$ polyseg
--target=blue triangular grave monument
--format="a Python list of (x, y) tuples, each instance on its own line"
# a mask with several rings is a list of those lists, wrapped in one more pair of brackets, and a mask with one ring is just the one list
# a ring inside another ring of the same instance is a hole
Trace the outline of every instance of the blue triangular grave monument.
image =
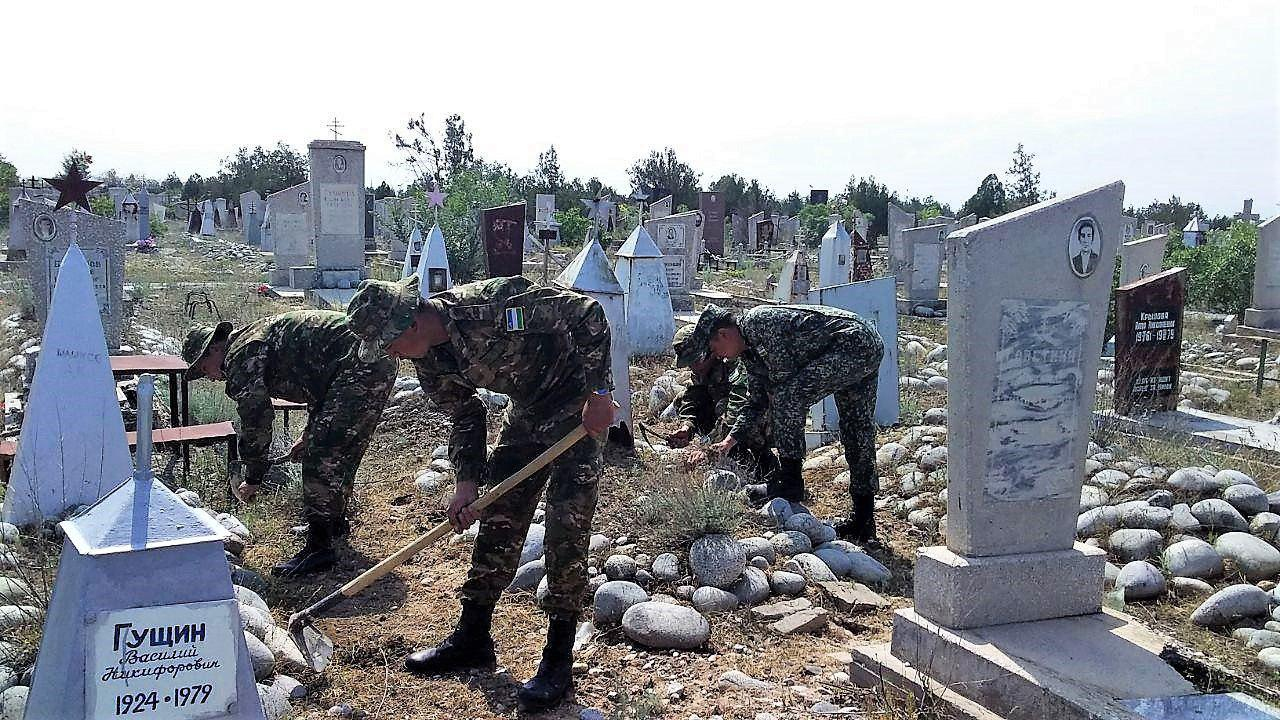
[(150, 446), (152, 379), (146, 375), (139, 387), (139, 428), (138, 471), (79, 516), (61, 523), (65, 540), (28, 699), (24, 720), (73, 720), (124, 717), (160, 717), (172, 720), (262, 720), (264, 716), (246, 646), (222, 541), (228, 533), (205, 513), (190, 508), (150, 474)]

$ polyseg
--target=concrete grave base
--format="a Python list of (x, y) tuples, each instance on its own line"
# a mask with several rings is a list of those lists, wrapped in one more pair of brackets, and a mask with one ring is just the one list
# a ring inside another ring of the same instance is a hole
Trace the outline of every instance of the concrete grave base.
[(318, 275), (316, 266), (291, 266), (289, 269), (289, 286), (298, 289), (310, 289), (316, 286), (318, 279)]
[(1280, 309), (1269, 309), (1247, 308), (1244, 312), (1243, 321), (1244, 326), (1250, 326), (1250, 329), (1269, 330), (1280, 335)]
[[(895, 611), (891, 656), (902, 664), (890, 668), (901, 672), (905, 666), (932, 682), (926, 684), (932, 694), (945, 698), (957, 694), (1008, 720), (1077, 719), (1136, 720), (1144, 716), (1126, 707), (1124, 700), (1192, 695), (1197, 690), (1158, 657), (1165, 641), (1123, 614), (1106, 611), (1082, 616), (989, 626), (967, 630), (953, 630), (934, 624), (909, 608)], [(854, 649), (850, 677), (867, 678), (872, 667), (886, 665), (884, 656)]]
[[(927, 547), (919, 550), (914, 575), (915, 597), (920, 613), (950, 628), (969, 628), (1097, 613), (1100, 608), (1106, 552), (1077, 542), (1071, 550), (967, 558), (943, 546)], [(1054, 592), (1044, 592), (1045, 578), (1053, 578)]]
[(1191, 408), (1165, 412), (1156, 412), (1136, 417), (1123, 416), (1108, 412), (1095, 412), (1095, 424), (1101, 426), (1117, 426), (1123, 432), (1141, 436), (1151, 436), (1181, 441), (1233, 454), (1246, 448), (1280, 456), (1280, 426)]
[(901, 315), (913, 315), (917, 306), (925, 306), (936, 312), (941, 312), (945, 313), (947, 309), (947, 299), (929, 300), (913, 300), (899, 295), (896, 299), (897, 312)]
[(872, 689), (883, 695), (901, 698), (911, 696), (918, 707), (927, 708), (937, 716), (949, 720), (1006, 720), (1006, 718), (955, 692), (945, 688), (931, 678), (892, 655), (889, 642), (857, 647), (852, 650), (849, 674), (851, 681), (857, 686)]

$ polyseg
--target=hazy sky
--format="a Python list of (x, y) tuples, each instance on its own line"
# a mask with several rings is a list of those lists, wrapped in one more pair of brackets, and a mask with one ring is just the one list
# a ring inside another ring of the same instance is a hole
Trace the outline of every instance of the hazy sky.
[(1044, 186), (1064, 194), (1121, 179), (1127, 186), (1126, 205), (1175, 195), (1202, 203), (1210, 214), (1235, 213), (1246, 196), (1264, 217), (1280, 213), (1280, 6), (1275, 0), (1192, 2), (905, 2), (877, 3), (723, 2), (574, 3), (544, 2), (380, 2), (7, 3), (3, 12), (7, 64), (0, 102), (0, 150), (24, 176), (52, 174), (70, 147), (90, 152), (97, 171), (210, 175), (238, 147), (283, 141), (302, 151), (336, 114), (345, 126), (343, 137), (367, 144), (368, 184), (408, 180), (387, 134), (423, 111), (438, 129), (445, 114), (462, 113), (480, 154), (524, 172), (553, 143), (568, 176), (597, 176), (624, 190), (628, 165), (649, 151), (670, 145), (709, 182), (730, 171), (759, 179), (779, 193), (843, 187), (851, 174), (872, 174), (895, 190), (936, 197), (958, 207), (988, 172), (1003, 173), (1018, 141), (1035, 153)]

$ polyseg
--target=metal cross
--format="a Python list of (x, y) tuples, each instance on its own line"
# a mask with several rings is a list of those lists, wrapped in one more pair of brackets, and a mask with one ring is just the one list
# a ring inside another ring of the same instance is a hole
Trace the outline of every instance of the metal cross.
[(339, 131), (343, 126), (335, 116), (329, 126), (328, 126), (334, 135), (334, 138), (336, 141), (339, 137)]

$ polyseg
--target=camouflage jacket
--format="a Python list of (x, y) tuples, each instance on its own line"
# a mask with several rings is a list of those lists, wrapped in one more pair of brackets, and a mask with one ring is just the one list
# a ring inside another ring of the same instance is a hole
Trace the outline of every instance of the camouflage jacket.
[(747, 347), (741, 358), (747, 374), (748, 396), (729, 433), (740, 443), (748, 440), (752, 429), (762, 422), (769, 406), (769, 395), (825, 352), (840, 333), (870, 333), (878, 335), (872, 326), (854, 313), (830, 307), (817, 305), (778, 305), (754, 307), (742, 314), (737, 322)]
[(245, 478), (249, 483), (259, 481), (268, 468), (274, 414), (271, 403), (273, 397), (306, 404), (312, 413), (319, 406), (335, 373), (347, 363), (359, 362), (354, 352), (359, 339), (348, 330), (346, 313), (315, 310), (304, 310), (285, 313), (260, 319), (232, 333), (222, 365), (226, 395), (236, 402), (241, 424), (238, 443), (245, 466)]
[(732, 360), (713, 363), (705, 378), (699, 378), (695, 375), (692, 383), (677, 396), (675, 403), (680, 420), (695, 429), (697, 433), (711, 436), (712, 441), (719, 441), (728, 435), (730, 429), (748, 401), (748, 376), (742, 364)]
[(487, 484), (485, 406), (476, 393), (477, 387), (504, 394), (512, 399), (504, 423), (525, 432), (531, 441), (556, 440), (555, 433), (571, 430), (590, 391), (614, 388), (610, 367), (610, 330), (602, 307), (592, 298), (568, 290), (538, 286), (523, 277), (504, 277), (462, 285), (435, 295), (425, 303), (439, 314), (451, 341), (430, 349), (426, 356), (413, 361), (424, 392), (451, 414), (450, 457), (459, 480)]

